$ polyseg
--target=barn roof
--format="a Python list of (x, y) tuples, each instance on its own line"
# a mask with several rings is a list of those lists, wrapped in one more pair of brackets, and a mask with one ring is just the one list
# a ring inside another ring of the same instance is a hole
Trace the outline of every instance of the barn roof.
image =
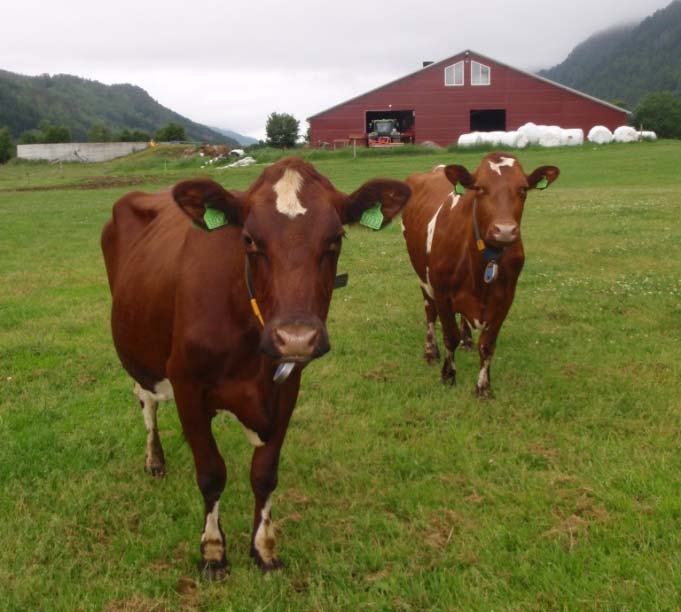
[(332, 106), (307, 118), (308, 121), (374, 92), (378, 91), (394, 84), (408, 79), (422, 72), (453, 61), (458, 58), (471, 55), (484, 60), (492, 62), (498, 65), (524, 75), (569, 92), (615, 110), (629, 114), (632, 112), (575, 89), (529, 72), (514, 67), (469, 49), (467, 49), (454, 55), (430, 64), (415, 71), (384, 84)]

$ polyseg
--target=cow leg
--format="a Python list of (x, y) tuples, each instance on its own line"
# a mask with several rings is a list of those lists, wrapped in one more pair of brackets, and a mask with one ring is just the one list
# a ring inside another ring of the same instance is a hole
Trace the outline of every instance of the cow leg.
[(225, 538), (219, 522), (219, 500), (226, 481), (226, 470), (224, 460), (220, 454), (211, 428), (212, 414), (202, 405), (202, 391), (198, 386), (174, 384), (176, 403), (184, 435), (191, 448), (195, 463), (197, 482), (204, 499), (204, 520), (201, 538), (201, 560), (200, 567), (208, 580), (220, 580), (225, 577), (228, 566), (225, 550)]
[(158, 401), (154, 399), (153, 394), (143, 388), (137, 383), (135, 383), (134, 392), (140, 403), (143, 413), (145, 426), (147, 431), (145, 466), (145, 471), (154, 476), (164, 476), (166, 471), (164, 455), (158, 432), (157, 415)]
[(277, 406), (275, 427), (272, 434), (262, 446), (257, 446), (254, 450), (251, 467), (251, 484), (255, 500), (254, 519), (251, 543), (251, 555), (259, 567), (265, 572), (279, 569), (283, 565), (276, 554), (276, 536), (271, 515), (272, 495), (277, 485), (279, 457), (291, 414), (297, 398), (300, 381), (300, 372), (294, 372), (288, 381), (275, 389)]
[(495, 348), (498, 330), (486, 329), (481, 334), (479, 342), (480, 370), (476, 386), (476, 393), (479, 397), (483, 397), (487, 398), (492, 397), (491, 382), (491, 362)]
[(440, 355), (436, 340), (435, 325), (437, 318), (437, 311), (434, 300), (423, 290), (424, 304), (427, 322), (427, 332), (425, 345), (424, 358), (429, 365), (431, 365), (440, 359)]
[(443, 339), (445, 347), (445, 356), (441, 371), (441, 379), (444, 384), (455, 385), (456, 381), (456, 368), (454, 356), (455, 351), (459, 344), (460, 336), (453, 309), (448, 295), (441, 296), (436, 294), (436, 300), (437, 312), (440, 318), (443, 334)]
[(473, 349), (472, 332), (470, 326), (464, 316), (461, 316), (460, 334), (461, 336), (460, 344), (462, 349), (468, 351)]

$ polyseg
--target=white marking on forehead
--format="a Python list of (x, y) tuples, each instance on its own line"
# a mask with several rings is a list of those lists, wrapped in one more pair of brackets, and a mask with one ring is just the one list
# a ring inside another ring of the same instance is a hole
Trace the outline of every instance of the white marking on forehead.
[(274, 190), (277, 194), (276, 207), (278, 211), (292, 219), (299, 215), (305, 214), (306, 210), (301, 204), (298, 198), (298, 193), (303, 184), (303, 178), (297, 171), (287, 168), (282, 176), (274, 186)]
[(501, 157), (499, 162), (497, 163), (490, 161), (489, 164), (491, 169), (498, 174), (501, 175), (501, 168), (506, 167), (513, 167), (516, 161), (515, 159), (506, 157)]
[(453, 191), (449, 194), (451, 198), (450, 210), (451, 210), (458, 205), (461, 196), (454, 191)]
[(432, 245), (435, 228), (438, 216), (441, 210), (443, 205), (440, 205), (435, 214), (428, 224), (427, 229), (426, 254), (430, 253)]
[(434, 299), (433, 289), (430, 282), (429, 277), (429, 269), (430, 268), (426, 267), (426, 281), (424, 282), (419, 279), (419, 283), (422, 288), (431, 299)]

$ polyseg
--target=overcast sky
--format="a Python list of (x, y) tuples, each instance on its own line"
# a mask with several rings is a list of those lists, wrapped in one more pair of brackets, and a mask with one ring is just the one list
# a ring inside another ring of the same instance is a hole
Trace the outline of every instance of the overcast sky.
[(272, 111), (292, 113), (306, 127), (305, 118), (339, 102), (420, 68), (423, 60), (440, 60), (469, 48), (516, 67), (532, 71), (560, 63), (574, 46), (590, 35), (614, 25), (638, 21), (669, 4), (671, 0), (569, 0), (488, 0), (479, 3), (454, 0), (345, 0), (330, 3), (314, 0), (205, 0), (194, 3), (183, 0), (119, 0), (104, 3), (93, 0), (63, 0), (59, 2), (1, 0), (2, 32), (0, 39), (0, 68), (29, 75), (68, 73), (110, 84), (128, 82), (141, 86), (160, 103), (196, 121), (262, 138), (267, 115)]

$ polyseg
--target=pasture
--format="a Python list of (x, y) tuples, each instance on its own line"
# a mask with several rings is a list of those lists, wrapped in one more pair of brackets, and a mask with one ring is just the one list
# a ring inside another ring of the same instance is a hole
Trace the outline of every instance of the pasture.
[[(422, 299), (397, 222), (380, 232), (349, 228), (338, 271), (350, 273), (349, 286), (335, 293), (329, 319), (332, 352), (308, 367), (283, 451), (273, 509), (284, 571), (262, 577), (248, 555), (252, 502), (248, 473), (251, 449), (238, 426), (222, 415), (213, 422), (229, 475), (220, 510), (232, 572), (222, 584), (203, 583), (196, 572), (203, 510), (191, 456), (172, 404), (160, 407), (159, 424), (168, 466), (167, 477), (155, 480), (143, 473), (145, 430), (131, 382), (117, 361), (108, 326), (110, 298), (98, 240), (114, 201), (130, 189), (158, 190), (181, 178), (208, 174), (228, 187), (244, 189), (262, 169), (202, 170), (192, 161), (147, 157), (94, 165), (13, 164), (0, 169), (0, 610), (416, 610), (677, 609), (681, 590), (681, 213), (680, 142), (664, 142), (519, 152), (525, 171), (547, 162), (561, 167), (561, 177), (549, 190), (529, 194), (522, 223), (527, 258), (513, 306), (500, 335), (492, 371), (495, 400), (476, 399), (477, 354), (457, 352), (457, 387), (444, 387), (422, 358), (425, 330)], [(368, 157), (322, 156), (313, 163), (341, 189), (351, 192), (364, 180), (380, 175), (401, 178), (445, 161), (475, 167), (482, 153), (435, 152)]]

